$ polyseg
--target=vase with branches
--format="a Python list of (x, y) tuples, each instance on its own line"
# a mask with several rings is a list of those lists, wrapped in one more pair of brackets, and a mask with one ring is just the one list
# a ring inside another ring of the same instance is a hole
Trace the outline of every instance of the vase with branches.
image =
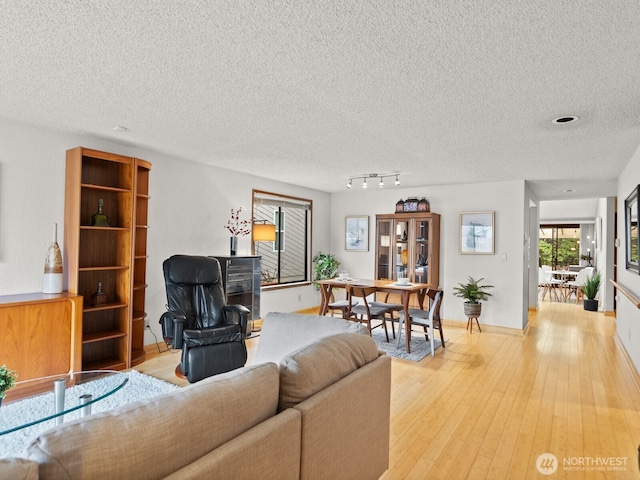
[(230, 246), (230, 251), (231, 255), (235, 255), (237, 251), (237, 242), (238, 236), (244, 236), (251, 233), (251, 220), (240, 220), (240, 214), (242, 210), (240, 206), (237, 210), (231, 209), (231, 216), (224, 227), (231, 233)]

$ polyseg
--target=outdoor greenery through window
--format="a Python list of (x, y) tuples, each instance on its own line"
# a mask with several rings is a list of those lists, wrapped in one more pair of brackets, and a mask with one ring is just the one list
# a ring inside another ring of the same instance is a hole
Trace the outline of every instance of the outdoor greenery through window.
[(540, 265), (548, 265), (555, 269), (580, 264), (580, 224), (572, 224), (568, 225), (540, 225), (539, 248)]
[(310, 281), (309, 271), (310, 255), (312, 207), (312, 200), (280, 195), (275, 193), (253, 190), (253, 220), (257, 223), (266, 223), (275, 225), (276, 237), (275, 241), (254, 242), (253, 247), (254, 254), (261, 256), (262, 280), (261, 285), (279, 285)]

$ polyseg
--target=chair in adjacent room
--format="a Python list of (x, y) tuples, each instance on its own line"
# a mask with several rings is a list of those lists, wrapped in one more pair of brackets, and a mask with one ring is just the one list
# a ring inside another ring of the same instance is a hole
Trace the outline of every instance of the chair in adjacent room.
[[(408, 310), (409, 316), (409, 321), (410, 325), (416, 325), (422, 327), (425, 337), (430, 343), (431, 351), (431, 355), (435, 357), (435, 348), (434, 331), (438, 329), (442, 347), (445, 348), (445, 343), (440, 314), (440, 310), (443, 298), (443, 291), (439, 289), (429, 289), (426, 294), (430, 299), (430, 306), (428, 310), (417, 308), (411, 308)], [(400, 319), (398, 331), (398, 342), (399, 344), (405, 317), (404, 312), (400, 312)]]
[(560, 298), (558, 293), (564, 282), (553, 278), (552, 279), (553, 275), (550, 270), (545, 269), (543, 265), (543, 267), (539, 267), (539, 284), (538, 282), (539, 291), (542, 290), (541, 300), (544, 301), (546, 295), (548, 292), (551, 301), (554, 294), (558, 302)]
[[(391, 312), (390, 307), (373, 305), (366, 299), (377, 291), (376, 287), (368, 286), (347, 285), (347, 293), (349, 304), (349, 314), (348, 319), (366, 324), (370, 335), (372, 334), (372, 328), (383, 327), (385, 332), (386, 341), (389, 341), (388, 331), (385, 316)], [(372, 321), (380, 321), (376, 325), (372, 325)], [(361, 302), (356, 305), (356, 299)]]
[(186, 377), (191, 384), (207, 377), (243, 367), (247, 359), (245, 340), (248, 318), (250, 311), (242, 305), (226, 305), (220, 265), (215, 258), (200, 256), (175, 255), (164, 261), (163, 266), (167, 298), (167, 311), (160, 318), (165, 342), (175, 349), (182, 349), (181, 362), (176, 369), (176, 374)]
[(575, 295), (576, 303), (579, 303), (583, 298), (582, 286), (584, 285), (587, 280), (593, 273), (594, 267), (585, 267), (579, 271), (575, 279), (576, 280), (569, 281), (565, 283), (565, 287), (566, 291), (565, 300), (567, 300), (572, 296), (570, 295)]

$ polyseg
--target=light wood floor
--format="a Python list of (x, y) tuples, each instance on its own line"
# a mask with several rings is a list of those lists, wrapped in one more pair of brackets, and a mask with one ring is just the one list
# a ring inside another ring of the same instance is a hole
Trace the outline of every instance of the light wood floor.
[[(525, 336), (486, 332), (469, 334), (464, 328), (446, 327), (447, 347), (418, 363), (393, 358), (391, 404), (390, 467), (382, 479), (412, 479), (439, 478), (456, 479), (603, 478), (638, 479), (637, 447), (640, 442), (640, 391), (638, 377), (614, 337), (615, 318), (583, 310), (581, 306), (545, 301), (530, 319), (531, 326)], [(173, 371), (180, 358), (178, 353), (162, 353), (136, 367), (140, 371), (180, 385), (187, 383), (176, 378)], [(561, 464), (553, 476), (543, 477), (536, 468), (536, 460), (541, 453), (552, 453)], [(615, 472), (592, 463), (612, 460), (622, 463)], [(259, 339), (250, 339), (248, 343), (251, 357)], [(565, 470), (564, 461), (573, 462), (572, 470)]]

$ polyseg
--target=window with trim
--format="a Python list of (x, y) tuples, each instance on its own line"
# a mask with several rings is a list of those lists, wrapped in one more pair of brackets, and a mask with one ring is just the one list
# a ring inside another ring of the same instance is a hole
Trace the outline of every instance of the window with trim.
[(311, 200), (268, 192), (253, 190), (253, 220), (255, 224), (270, 224), (275, 226), (275, 241), (253, 241), (253, 254), (261, 256), (262, 281), (260, 285), (283, 285), (310, 281), (309, 273), (311, 236), (312, 202)]

